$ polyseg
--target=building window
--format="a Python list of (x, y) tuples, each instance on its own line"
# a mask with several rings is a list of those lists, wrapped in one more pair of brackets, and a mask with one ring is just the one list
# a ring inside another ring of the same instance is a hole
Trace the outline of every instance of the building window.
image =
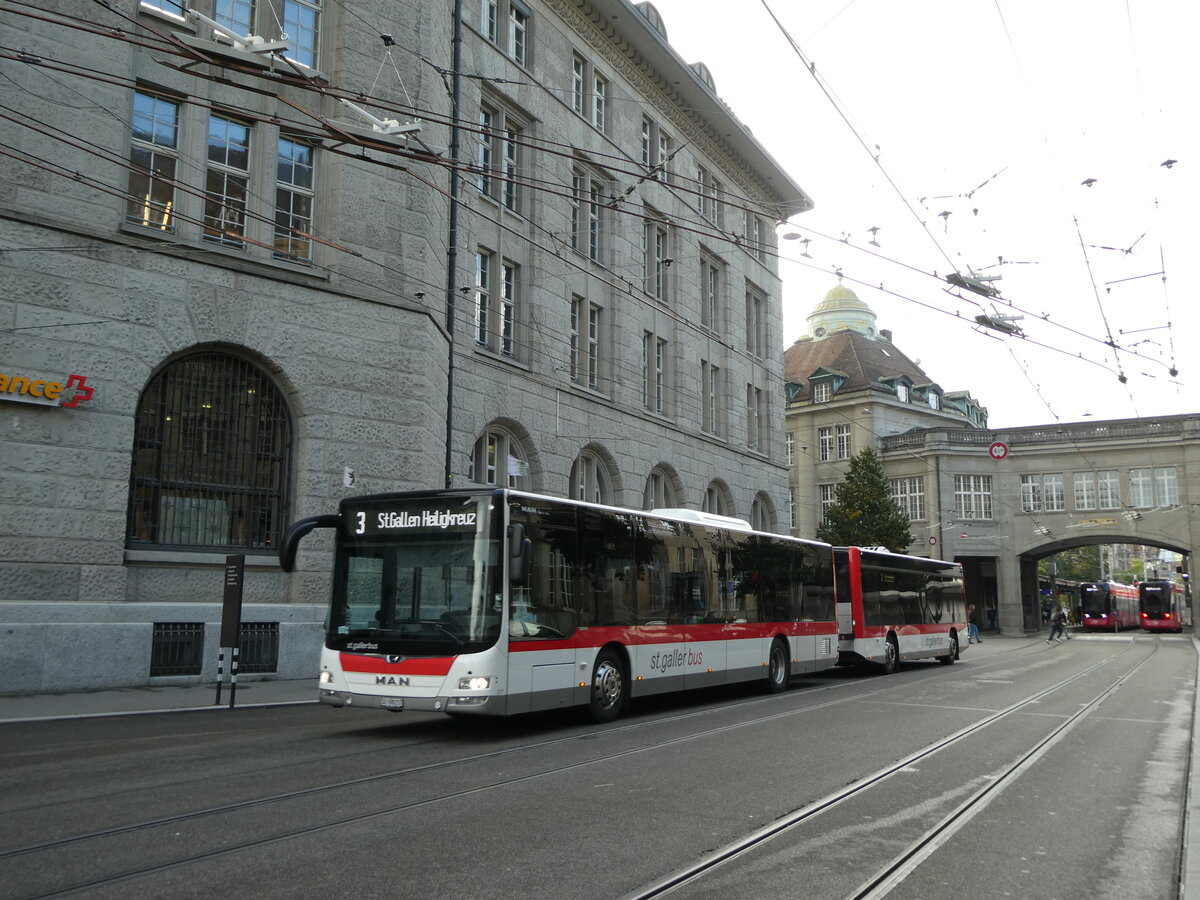
[[(528, 8), (515, 0), (481, 0), (480, 15), (480, 32), (485, 39), (496, 46), (506, 55), (520, 66), (526, 66), (528, 62), (529, 32), (531, 14)], [(502, 19), (508, 24), (501, 32), (500, 23)]]
[(925, 520), (924, 493), (924, 476), (915, 476), (903, 478), (889, 479), (890, 497), (911, 521)]
[(175, 231), (175, 184), (178, 144), (178, 104), (160, 97), (138, 91), (134, 95), (132, 122), (131, 172), (129, 177), (126, 219), (128, 223), (169, 232)]
[(520, 213), (522, 196), (521, 171), (528, 165), (522, 158), (527, 149), (523, 141), (525, 123), (501, 107), (485, 104), (480, 107), (478, 120), (479, 129), (475, 162), (476, 188), (481, 195), (489, 197), (515, 213)]
[(667, 226), (660, 222), (651, 221), (645, 224), (643, 253), (644, 259), (644, 283), (646, 292), (661, 302), (668, 302), (668, 281), (667, 277), (669, 253), (669, 238)]
[(789, 467), (793, 465), (795, 461), (795, 435), (788, 432), (785, 436), (785, 453), (786, 463)]
[(1155, 468), (1154, 473), (1157, 506), (1162, 507), (1179, 506), (1179, 499), (1176, 467)]
[(1021, 491), (1022, 511), (1028, 513), (1043, 512), (1043, 489), (1041, 475), (1021, 475)]
[(1074, 505), (1076, 510), (1096, 510), (1096, 489), (1094, 473), (1088, 472), (1078, 472), (1073, 475), (1074, 491)]
[(908, 403), (910, 395), (908, 385), (899, 382), (896, 386), (896, 392), (898, 400), (903, 403)]
[(593, 304), (589, 303), (583, 298), (577, 296), (572, 298), (570, 325), (570, 376), (572, 381), (594, 390), (599, 386), (601, 308)]
[(642, 166), (653, 179), (667, 182), (671, 181), (668, 166), (673, 150), (673, 139), (653, 120), (644, 116), (642, 121), (641, 144), (641, 158)]
[(182, 19), (186, 16), (183, 4), (174, 0), (141, 0), (140, 7), (161, 12)]
[(835, 430), (836, 456), (837, 460), (849, 460), (853, 452), (851, 436), (851, 427), (848, 425), (836, 425)]
[(717, 482), (711, 482), (706, 490), (702, 506), (702, 511), (712, 514), (726, 516), (731, 515), (731, 508), (725, 491)]
[(769, 506), (764, 496), (760, 495), (755, 497), (751, 504), (750, 513), (750, 523), (752, 528), (758, 531), (766, 532), (772, 531), (773, 521)]
[(992, 519), (992, 477), (984, 475), (954, 475), (955, 506), (957, 517), (965, 519)]
[(203, 240), (224, 246), (241, 249), (244, 245), (249, 173), (250, 143), (250, 126), (213, 113), (209, 118)]
[(701, 379), (702, 429), (709, 434), (717, 435), (721, 433), (720, 421), (721, 401), (721, 371), (719, 367), (706, 361), (701, 361)]
[(518, 308), (519, 267), (506, 260), (502, 263), (501, 306), (501, 325), (499, 337), (499, 350), (502, 354), (512, 357), (516, 355), (516, 335)]
[(829, 510), (836, 502), (836, 484), (823, 484), (819, 486), (821, 521), (824, 521), (827, 516)]
[(608, 505), (612, 500), (607, 468), (602, 460), (590, 450), (585, 450), (574, 460), (570, 476), (571, 497), (577, 500)]
[(834, 449), (833, 430), (831, 426), (823, 426), (818, 429), (818, 435), (819, 461), (830, 461), (834, 459)]
[(486, 107), (481, 107), (478, 118), (479, 128), (476, 164), (477, 174), (476, 185), (479, 193), (486, 196), (491, 196), (493, 189), (492, 177), (494, 152), (494, 131), (493, 122), (495, 115), (493, 111)]
[(489, 346), (490, 324), (490, 288), (492, 256), (489, 252), (481, 249), (476, 252), (474, 302), (474, 339), (477, 345)]
[(1130, 506), (1136, 508), (1149, 508), (1153, 506), (1153, 489), (1150, 469), (1131, 469), (1129, 473), (1130, 491)]
[(667, 349), (667, 341), (649, 332), (645, 332), (643, 338), (643, 405), (646, 410), (659, 414), (665, 414), (666, 407)]
[(660, 467), (656, 466), (649, 474), (644, 491), (643, 504), (643, 509), (667, 509), (679, 507), (676, 491), (671, 476)]
[(471, 482), (499, 487), (522, 488), (529, 475), (525, 455), (518, 442), (504, 431), (488, 429), (475, 443), (468, 475)]
[(528, 10), (519, 4), (510, 0), (508, 20), (508, 54), (519, 66), (527, 66), (528, 37), (529, 22), (530, 16)]
[(481, 32), (485, 38), (491, 42), (496, 43), (498, 36), (498, 0), (482, 0), (481, 19)]
[(766, 298), (758, 289), (748, 289), (745, 296), (746, 316), (746, 350), (755, 357), (764, 357), (767, 353)]
[(514, 212), (519, 212), (519, 163), (520, 147), (519, 138), (520, 132), (510, 120), (506, 124), (503, 133), (503, 175), (501, 195), (501, 201), (506, 208)]
[(827, 403), (832, 399), (833, 387), (831, 382), (827, 381), (816, 382), (811, 385), (812, 391), (812, 399), (814, 403)]
[(1065, 494), (1064, 479), (1062, 473), (1043, 474), (1043, 492), (1044, 508), (1046, 512), (1064, 511), (1066, 507), (1065, 500)]
[(607, 79), (600, 75), (594, 73), (592, 79), (592, 99), (591, 120), (592, 124), (599, 132), (604, 132), (606, 124), (606, 114), (609, 88)]
[(708, 170), (703, 166), (697, 166), (697, 208), (701, 215), (712, 222), (719, 228), (724, 227), (724, 219), (723, 204), (720, 199), (723, 189), (720, 181)]
[(1108, 510), (1121, 508), (1119, 471), (1115, 470), (1098, 471), (1096, 475), (1099, 508)]
[(314, 183), (314, 148), (307, 143), (280, 137), (278, 141), (274, 257), (300, 262), (311, 262), (313, 246), (311, 236), (313, 223)]
[(149, 381), (140, 398), (136, 414), (127, 538), (131, 547), (150, 546), (274, 551), (287, 520), (292, 425), (283, 395), (263, 370), (245, 360), (224, 353), (204, 352), (183, 357), (165, 367)]
[(767, 256), (766, 246), (763, 241), (764, 228), (762, 218), (747, 210), (744, 216), (744, 230), (747, 244), (747, 248), (753, 257), (760, 262), (765, 264)]
[(572, 56), (572, 79), (571, 102), (573, 111), (582, 117), (585, 113), (586, 81), (585, 77), (586, 63), (581, 57), (576, 54)]
[(701, 325), (715, 333), (720, 333), (722, 329), (723, 286), (725, 281), (724, 268), (718, 260), (707, 255), (702, 255), (700, 261), (701, 315)]
[(763, 390), (747, 383), (746, 394), (747, 436), (746, 445), (749, 449), (758, 450), (765, 450), (766, 444), (766, 421), (765, 394)]
[(571, 248), (587, 255), (589, 259), (599, 262), (601, 256), (603, 196), (604, 190), (602, 180), (582, 169), (572, 170), (571, 205)]
[(213, 19), (241, 35), (267, 37), (278, 36), (288, 42), (288, 48), (283, 52), (287, 58), (308, 68), (315, 68), (317, 63), (320, 10), (319, 0), (216, 0)]
[(932, 410), (936, 410), (940, 409), (940, 396), (938, 393), (931, 391), (928, 395), (928, 405)]

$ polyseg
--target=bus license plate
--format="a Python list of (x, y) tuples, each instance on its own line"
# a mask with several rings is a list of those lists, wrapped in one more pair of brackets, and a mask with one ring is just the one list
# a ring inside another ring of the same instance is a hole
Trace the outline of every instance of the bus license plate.
[(404, 700), (401, 698), (392, 698), (386, 697), (380, 699), (379, 704), (380, 707), (385, 709), (402, 710), (404, 707)]

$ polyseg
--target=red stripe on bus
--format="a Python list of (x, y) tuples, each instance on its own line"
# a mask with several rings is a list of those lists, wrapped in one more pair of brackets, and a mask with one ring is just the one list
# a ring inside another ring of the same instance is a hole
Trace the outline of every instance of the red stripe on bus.
[(339, 657), (343, 671), (376, 674), (402, 674), (440, 676), (447, 675), (456, 657), (414, 658), (406, 658), (394, 664), (381, 657), (364, 656), (342, 652)]

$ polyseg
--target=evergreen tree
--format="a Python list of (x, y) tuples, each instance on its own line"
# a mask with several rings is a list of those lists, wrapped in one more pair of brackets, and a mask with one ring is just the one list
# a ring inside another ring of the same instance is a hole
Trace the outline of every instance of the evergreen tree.
[(846, 479), (836, 487), (835, 497), (816, 533), (817, 539), (839, 546), (881, 546), (896, 552), (906, 552), (913, 539), (909, 529), (909, 520), (890, 495), (889, 485), (880, 460), (873, 448), (867, 447), (850, 460)]

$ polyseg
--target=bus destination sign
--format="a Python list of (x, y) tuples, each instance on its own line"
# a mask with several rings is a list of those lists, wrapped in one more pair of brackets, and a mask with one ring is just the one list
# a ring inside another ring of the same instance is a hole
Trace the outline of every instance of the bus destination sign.
[(456, 512), (450, 509), (425, 509), (417, 510), (358, 511), (354, 513), (353, 521), (355, 534), (420, 530), (475, 529), (478, 513), (474, 510)]

